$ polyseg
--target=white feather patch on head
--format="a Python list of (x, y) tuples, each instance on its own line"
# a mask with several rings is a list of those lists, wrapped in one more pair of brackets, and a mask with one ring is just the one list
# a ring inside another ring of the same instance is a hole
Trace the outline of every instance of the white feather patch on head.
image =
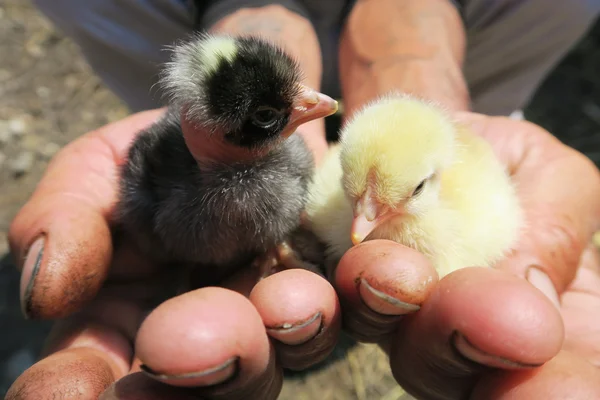
[(237, 53), (237, 46), (233, 38), (226, 36), (213, 36), (204, 41), (201, 45), (200, 55), (203, 58), (201, 68), (204, 68), (204, 75), (209, 75), (215, 72), (223, 59), (230, 63), (233, 61)]
[[(206, 33), (195, 34), (190, 40), (171, 47), (173, 54), (170, 62), (166, 63), (165, 67), (162, 73), (160, 82), (170, 102), (179, 107), (187, 107), (187, 116), (192, 117), (203, 113), (206, 107), (205, 88), (204, 84), (207, 78), (215, 72), (223, 60), (230, 63), (234, 60), (237, 54), (238, 48), (235, 38), (227, 35), (214, 35)], [(205, 121), (195, 121), (201, 123)]]

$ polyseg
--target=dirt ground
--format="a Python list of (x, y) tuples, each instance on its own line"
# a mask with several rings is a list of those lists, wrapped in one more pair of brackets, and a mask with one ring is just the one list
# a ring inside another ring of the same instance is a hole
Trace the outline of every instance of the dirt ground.
[[(18, 305), (18, 276), (7, 255), (6, 234), (12, 217), (31, 193), (50, 159), (61, 147), (81, 134), (127, 115), (128, 111), (113, 94), (108, 91), (86, 65), (75, 46), (54, 28), (26, 0), (0, 0), (0, 255), (2, 259), (0, 265), (0, 395), (4, 395), (13, 380), (34, 361), (49, 324), (22, 320)], [(526, 112), (526, 117), (558, 135), (562, 140), (584, 152), (598, 164), (600, 160), (600, 23), (590, 34), (550, 75)], [(375, 399), (396, 400), (405, 398), (388, 371), (385, 356), (374, 346), (361, 345), (352, 347), (347, 353), (343, 344), (334, 354), (334, 361), (309, 373), (289, 374), (280, 399)]]

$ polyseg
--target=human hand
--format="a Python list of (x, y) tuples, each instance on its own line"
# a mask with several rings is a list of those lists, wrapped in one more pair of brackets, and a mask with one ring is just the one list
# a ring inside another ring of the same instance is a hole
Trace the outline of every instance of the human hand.
[(600, 182), (598, 170), (586, 157), (562, 144), (546, 131), (530, 123), (463, 112), (458, 117), (492, 143), (494, 150), (508, 168), (516, 184), (525, 210), (528, 227), (517, 248), (496, 268), (466, 268), (448, 275), (436, 285), (427, 283), (428, 278), (435, 275), (425, 257), (410, 249), (389, 241), (371, 241), (352, 248), (341, 260), (334, 275), (334, 281), (342, 306), (344, 327), (359, 339), (380, 343), (390, 356), (390, 364), (395, 378), (406, 390), (422, 399), (493, 399), (516, 398), (529, 399), (600, 398), (600, 319), (594, 317), (600, 311), (600, 259), (595, 249), (588, 245), (600, 221)]
[[(52, 161), (34, 193), (15, 218), (9, 232), (11, 250), (22, 271), (21, 298), (24, 311), (29, 318), (59, 319), (49, 338), (43, 359), (23, 373), (13, 384), (6, 399), (32, 399), (51, 398), (57, 393), (78, 393), (87, 398), (127, 398), (246, 398), (276, 398), (282, 385), (282, 367), (302, 369), (322, 360), (335, 346), (340, 322), (337, 298), (330, 283), (315, 274), (298, 270), (278, 273), (253, 286), (255, 278), (251, 269), (240, 272), (219, 287), (201, 288), (168, 300), (147, 315), (164, 292), (174, 272), (152, 264), (123, 243), (112, 243), (109, 216), (117, 196), (118, 165), (123, 162), (131, 141), (137, 133), (159, 117), (161, 110), (136, 114), (83, 136), (65, 147)], [(141, 372), (140, 363), (144, 365), (148, 375)]]

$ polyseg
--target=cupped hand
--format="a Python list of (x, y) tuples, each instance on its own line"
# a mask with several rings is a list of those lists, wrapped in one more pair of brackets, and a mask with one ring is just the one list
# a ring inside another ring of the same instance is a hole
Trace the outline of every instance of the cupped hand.
[(349, 250), (337, 266), (333, 281), (342, 304), (344, 327), (360, 340), (380, 343), (388, 353), (394, 378), (408, 391), (422, 399), (591, 399), (600, 398), (600, 263), (596, 248), (590, 245), (592, 235), (600, 222), (600, 176), (595, 166), (583, 155), (565, 146), (543, 129), (531, 123), (462, 112), (457, 118), (489, 141), (512, 175), (526, 214), (527, 228), (513, 252), (495, 268), (468, 268), (457, 271), (437, 282), (437, 276), (423, 255), (398, 244), (381, 240), (366, 242)]
[(22, 272), (21, 299), (24, 313), (30, 318), (59, 319), (48, 340), (43, 358), (20, 376), (8, 392), (6, 399), (43, 399), (66, 393), (76, 393), (83, 398), (129, 399), (176, 398), (250, 398), (275, 399), (282, 385), (282, 367), (302, 369), (320, 361), (334, 348), (340, 324), (339, 306), (332, 286), (318, 275), (299, 270), (284, 271), (261, 281), (255, 287), (256, 278), (250, 269), (242, 271), (219, 287), (204, 287), (159, 303), (165, 296), (176, 272), (155, 265), (137, 254), (126, 243), (113, 240), (110, 227), (110, 214), (117, 197), (118, 165), (122, 163), (132, 140), (139, 131), (157, 119), (162, 111), (156, 110), (137, 114), (85, 135), (65, 147), (52, 161), (34, 193), (15, 218), (9, 232), (11, 250)]

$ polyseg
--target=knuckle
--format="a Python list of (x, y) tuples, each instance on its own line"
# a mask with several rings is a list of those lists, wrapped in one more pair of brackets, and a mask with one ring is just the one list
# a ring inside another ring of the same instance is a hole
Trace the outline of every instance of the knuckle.
[(550, 256), (560, 258), (571, 263), (577, 263), (579, 257), (585, 246), (585, 242), (582, 238), (576, 227), (576, 223), (568, 216), (559, 214), (546, 223), (545, 229), (543, 231), (544, 244), (549, 250)]
[(541, 214), (530, 232), (530, 236), (526, 244), (533, 245), (529, 250), (534, 252), (536, 256), (542, 258), (538, 261), (547, 269), (547, 272), (555, 282), (566, 282), (571, 280), (575, 273), (582, 254), (588, 242), (582, 233), (577, 222), (568, 213), (542, 213), (543, 210), (539, 210)]

